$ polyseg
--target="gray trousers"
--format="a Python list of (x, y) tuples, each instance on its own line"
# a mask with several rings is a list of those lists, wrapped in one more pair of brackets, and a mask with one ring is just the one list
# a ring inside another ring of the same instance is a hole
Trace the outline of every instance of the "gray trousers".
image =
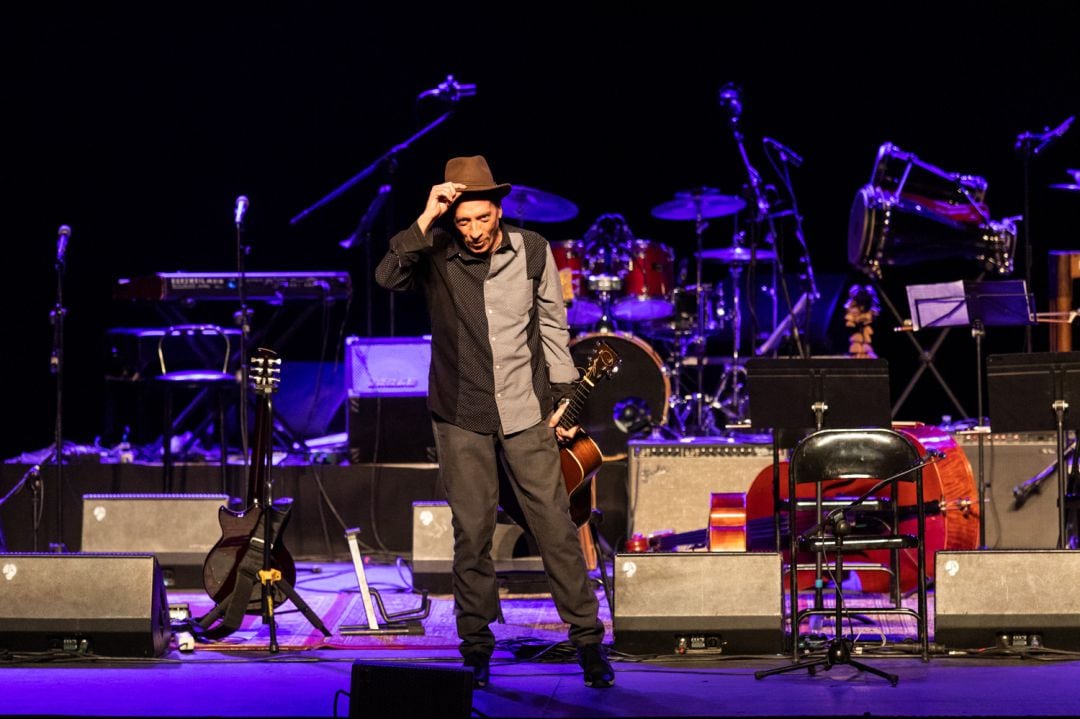
[(605, 628), (598, 618), (598, 601), (590, 583), (576, 528), (569, 514), (569, 502), (563, 479), (554, 431), (543, 422), (510, 436), (473, 433), (433, 416), (433, 426), (440, 467), (439, 472), (451, 508), (454, 533), (453, 588), (457, 628), (462, 656), (490, 656), (494, 649), (494, 635), (489, 625), (499, 617), (498, 585), (491, 553), (498, 506), (497, 448), (501, 450), (510, 471), (511, 484), (536, 541), (559, 616), (570, 625), (569, 638), (576, 647), (602, 642)]

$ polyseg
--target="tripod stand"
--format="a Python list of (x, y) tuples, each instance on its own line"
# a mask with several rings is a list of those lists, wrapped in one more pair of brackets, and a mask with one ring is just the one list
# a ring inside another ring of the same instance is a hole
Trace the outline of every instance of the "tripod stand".
[[(63, 492), (64, 488), (63, 473), (64, 458), (63, 443), (64, 318), (67, 312), (63, 305), (63, 279), (65, 267), (67, 245), (71, 234), (71, 228), (63, 224), (58, 231), (57, 253), (55, 265), (57, 282), (56, 303), (50, 314), (50, 320), (53, 326), (53, 345), (50, 360), (50, 370), (56, 379), (56, 407), (54, 431), (54, 449), (52, 457), (56, 467), (56, 518), (55, 541), (49, 544), (49, 551), (61, 553), (66, 550), (63, 538)], [(35, 511), (33, 546), (34, 551), (38, 551), (37, 516)]]
[[(222, 525), (222, 537), (209, 554), (204, 565), (204, 581), (207, 590), (217, 603), (212, 611), (197, 621), (197, 632), (202, 638), (215, 639), (228, 635), (239, 628), (245, 614), (261, 611), (264, 623), (269, 626), (271, 653), (279, 651), (274, 605), (289, 599), (314, 626), (327, 636), (332, 634), (294, 589), (295, 566), (279, 537), (287, 521), (291, 500), (273, 502), (270, 470), (272, 463), (272, 394), (276, 391), (279, 380), (281, 360), (270, 350), (261, 348), (251, 360), (252, 378), (258, 398), (249, 485), (253, 503), (245, 512), (235, 513), (223, 506), (218, 515)], [(261, 588), (256, 592), (256, 581)], [(258, 602), (252, 598), (258, 593)]]
[[(854, 505), (845, 500), (825, 517), (822, 480), (884, 468), (870, 465), (875, 452), (885, 457), (890, 442), (909, 448), (908, 443), (890, 430), (825, 430), (826, 425), (834, 427), (884, 427), (890, 425), (887, 366), (884, 360), (819, 359), (785, 360), (755, 358), (747, 361), (751, 425), (759, 428), (770, 427), (773, 431), (773, 492), (775, 512), (774, 534), (777, 548), (782, 547), (781, 510), (786, 508), (788, 539), (788, 594), (793, 664), (755, 673), (756, 679), (801, 668), (813, 669), (843, 663), (880, 675), (895, 684), (895, 677), (851, 659), (852, 640), (842, 636), (843, 604), (841, 590), (844, 542), (851, 529), (842, 508)], [(835, 542), (834, 581), (836, 594), (835, 623), (836, 636), (827, 646), (825, 657), (800, 661), (799, 625), (802, 617), (824, 613), (822, 552), (827, 542)], [(809, 503), (799, 500), (796, 487), (797, 471), (802, 470), (814, 480), (816, 526), (800, 534), (797, 528), (796, 511)], [(814, 570), (814, 608), (799, 612), (799, 550), (808, 547), (815, 552)], [(790, 465), (786, 500), (781, 495), (779, 451), (783, 430), (803, 431), (810, 425), (817, 429), (795, 447)], [(879, 442), (885, 449), (871, 443), (882, 432), (889, 432)], [(823, 530), (832, 525), (833, 534), (826, 539)]]

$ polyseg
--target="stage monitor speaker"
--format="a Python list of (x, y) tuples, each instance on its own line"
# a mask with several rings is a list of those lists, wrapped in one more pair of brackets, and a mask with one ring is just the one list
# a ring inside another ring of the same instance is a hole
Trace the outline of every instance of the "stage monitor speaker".
[(770, 444), (733, 444), (718, 438), (699, 438), (689, 442), (676, 441), (634, 440), (628, 443), (628, 496), (629, 504), (628, 533), (648, 534), (654, 532), (669, 530), (680, 533), (708, 528), (711, 493), (746, 493), (759, 473), (772, 465), (772, 449)]
[(746, 553), (671, 552), (667, 553), (616, 554), (614, 571), (614, 648), (628, 654), (777, 654), (783, 653), (783, 636), (781, 560), (779, 553), (750, 552)]
[[(1034, 433), (992, 434), (984, 437), (983, 474), (986, 490), (985, 534), (987, 547), (991, 549), (1050, 549), (1058, 547), (1057, 474), (1052, 472), (1042, 483), (1038, 492), (1034, 492), (1018, 505), (1013, 491), (1056, 462), (1056, 439), (1052, 434)], [(959, 434), (955, 437), (968, 459), (977, 482), (979, 477), (977, 437)]]
[(390, 717), (446, 717), (466, 719), (472, 715), (473, 674), (471, 670), (460, 666), (452, 667), (356, 660), (352, 669), (349, 704), (349, 719), (384, 719)]
[(227, 495), (211, 494), (84, 494), (83, 499), (81, 551), (103, 553), (109, 552), (152, 553), (158, 558), (166, 587), (181, 589), (203, 589), (202, 567), (207, 556), (222, 536), (219, 514), (220, 508), (228, 503)]
[(0, 650), (30, 652), (61, 650), (105, 656), (158, 657), (167, 650), (171, 633), (168, 603), (160, 566), (153, 555), (119, 554), (33, 554), (0, 554)]
[(426, 463), (436, 461), (430, 415), (427, 409), (428, 380), (431, 355), (430, 337), (363, 338), (354, 336), (346, 338), (346, 378), (349, 403), (347, 430), (350, 462), (354, 464), (372, 462)]
[[(451, 582), (454, 542), (451, 511), (447, 502), (433, 501), (413, 501), (412, 575), (414, 588), (427, 590), (433, 593), (449, 593), (452, 589)], [(528, 544), (524, 537), (522, 528), (500, 512), (499, 520), (496, 524), (493, 538), (491, 554), (497, 574), (528, 572), (544, 572), (540, 556), (525, 554)]]
[(1080, 594), (1070, 580), (1080, 574), (1080, 552), (1071, 550), (992, 550), (988, 551), (939, 551), (936, 556), (934, 641), (951, 649), (970, 649), (990, 647), (1038, 647), (1074, 651), (1080, 650)]

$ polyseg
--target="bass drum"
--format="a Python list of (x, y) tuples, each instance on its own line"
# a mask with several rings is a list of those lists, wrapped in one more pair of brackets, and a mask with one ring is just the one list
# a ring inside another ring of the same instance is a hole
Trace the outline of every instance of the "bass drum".
[(576, 366), (583, 368), (589, 365), (589, 357), (597, 340), (603, 340), (619, 357), (618, 367), (611, 377), (601, 380), (591, 391), (579, 416), (580, 423), (597, 444), (605, 457), (609, 458), (626, 453), (628, 439), (654, 425), (666, 424), (670, 389), (667, 371), (658, 355), (645, 341), (626, 333), (587, 333), (572, 339), (569, 349)]

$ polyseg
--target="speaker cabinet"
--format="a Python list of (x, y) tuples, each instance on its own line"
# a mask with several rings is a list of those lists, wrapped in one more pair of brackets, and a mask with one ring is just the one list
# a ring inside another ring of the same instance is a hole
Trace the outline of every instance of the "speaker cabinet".
[(675, 552), (648, 554), (619, 554), (615, 557), (614, 580), (614, 646), (618, 651), (633, 654), (777, 654), (783, 651), (781, 558), (778, 553), (736, 553)]
[[(418, 589), (426, 589), (433, 593), (449, 593), (452, 589), (451, 578), (454, 544), (451, 510), (446, 502), (430, 501), (413, 502), (412, 574), (414, 586)], [(522, 528), (500, 514), (500, 521), (496, 524), (491, 552), (496, 572), (500, 574), (523, 572), (544, 572), (540, 556), (521, 556), (527, 545)]]
[[(985, 534), (987, 547), (991, 549), (1052, 549), (1057, 547), (1058, 529), (1057, 499), (1058, 495), (1056, 474), (1052, 474), (1043, 481), (1038, 492), (1032, 493), (1018, 505), (1013, 491), (1056, 461), (1056, 437), (1047, 433), (998, 433), (983, 438), (983, 474), (986, 490)], [(977, 486), (979, 475), (977, 438), (958, 434), (956, 439), (970, 462)]]
[(1080, 650), (1080, 594), (1070, 579), (1080, 575), (1080, 552), (1068, 550), (1000, 550), (996, 551), (939, 551), (936, 556), (935, 595), (935, 642), (952, 649), (989, 647), (1006, 645), (1039, 646), (1072, 651)]
[(166, 594), (160, 567), (154, 555), (94, 554), (27, 554), (0, 554), (0, 649), (11, 651), (46, 651), (56, 649), (85, 652), (105, 656), (160, 657), (167, 649), (171, 632)]
[(471, 670), (463, 667), (433, 667), (420, 665), (357, 660), (353, 664), (351, 679), (349, 706), (349, 719), (383, 719), (389, 717), (449, 717), (457, 719), (468, 719), (472, 714), (473, 675)]
[(227, 495), (209, 494), (84, 494), (83, 499), (81, 548), (83, 552), (120, 552), (151, 553), (157, 556), (162, 569), (165, 585), (172, 588), (203, 589), (202, 566), (207, 556), (222, 535), (219, 517), (219, 509), (229, 501)]
[(711, 437), (687, 442), (663, 441), (630, 441), (629, 446), (628, 473), (628, 493), (630, 512), (627, 532), (647, 534), (668, 529), (680, 534), (708, 527), (711, 494), (715, 492), (732, 493), (746, 493), (760, 471), (772, 466), (772, 445), (760, 444), (730, 444)]

